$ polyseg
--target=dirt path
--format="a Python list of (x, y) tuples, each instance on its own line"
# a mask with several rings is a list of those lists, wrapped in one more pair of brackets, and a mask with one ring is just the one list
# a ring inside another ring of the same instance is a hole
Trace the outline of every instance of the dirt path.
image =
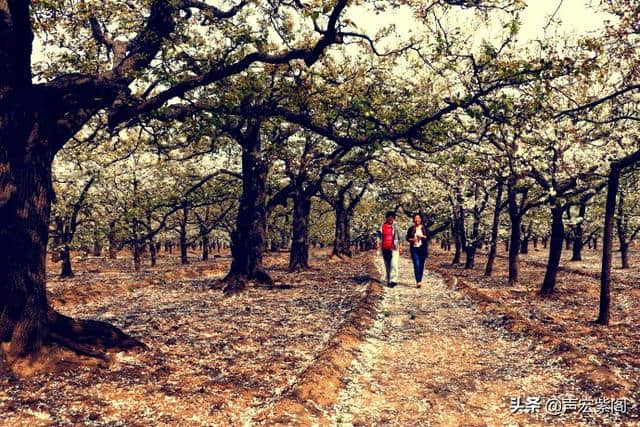
[[(562, 399), (561, 390), (586, 399), (583, 392), (572, 392), (571, 379), (563, 375), (563, 369), (530, 339), (512, 336), (493, 319), (476, 309), (471, 301), (462, 298), (447, 288), (439, 276), (429, 274), (421, 289), (415, 289), (410, 259), (400, 259), (400, 286), (386, 289), (380, 313), (351, 370), (347, 385), (333, 411), (332, 420), (338, 425), (526, 425), (590, 421), (576, 414), (552, 415), (544, 409), (546, 400), (555, 396)], [(541, 407), (534, 414), (512, 413), (511, 398), (521, 397), (523, 403), (530, 397), (541, 396)], [(382, 263), (378, 261), (378, 270), (383, 271)]]

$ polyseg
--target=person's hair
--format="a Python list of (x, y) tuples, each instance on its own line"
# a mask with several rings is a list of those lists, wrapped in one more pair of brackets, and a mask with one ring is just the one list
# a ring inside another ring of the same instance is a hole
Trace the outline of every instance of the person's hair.
[(387, 211), (385, 217), (386, 218), (393, 217), (395, 220), (396, 216), (396, 215), (394, 211)]

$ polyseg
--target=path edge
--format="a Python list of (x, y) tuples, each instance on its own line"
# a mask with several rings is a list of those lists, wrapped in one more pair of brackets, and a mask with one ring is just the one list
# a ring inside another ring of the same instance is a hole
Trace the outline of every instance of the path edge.
[(560, 337), (550, 329), (533, 322), (514, 310), (505, 306), (504, 302), (485, 293), (445, 269), (438, 266), (430, 266), (431, 270), (443, 277), (445, 285), (452, 290), (472, 300), (480, 310), (500, 316), (503, 328), (517, 335), (527, 336), (531, 338), (538, 338), (540, 343), (550, 350), (551, 356), (559, 358), (569, 367), (577, 368), (577, 378), (582, 382), (615, 391), (624, 395), (631, 391), (633, 385), (607, 366), (595, 362), (583, 351), (570, 342)]
[[(269, 425), (329, 425), (330, 421), (327, 413), (337, 402), (340, 393), (347, 384), (345, 380), (361, 346), (365, 342), (367, 333), (374, 322), (384, 295), (384, 289), (377, 279), (379, 273), (375, 263), (375, 254), (371, 253), (365, 256), (366, 271), (369, 278), (363, 297), (348, 313), (342, 323), (329, 340), (327, 344), (318, 354), (315, 359), (299, 376), (296, 382), (274, 405), (254, 419)], [(346, 262), (354, 262), (358, 260), (350, 260)]]

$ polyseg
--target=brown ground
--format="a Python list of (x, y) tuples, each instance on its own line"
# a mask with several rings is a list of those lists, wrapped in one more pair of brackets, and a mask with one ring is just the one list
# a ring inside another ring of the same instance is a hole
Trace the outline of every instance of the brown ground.
[(367, 266), (362, 256), (349, 263), (327, 263), (327, 254), (315, 254), (312, 271), (300, 274), (288, 274), (285, 270), (288, 253), (269, 255), (267, 262), (275, 279), (288, 288), (272, 290), (253, 288), (237, 296), (225, 299), (219, 290), (210, 290), (207, 285), (224, 274), (229, 265), (228, 257), (182, 266), (176, 264), (175, 256), (161, 259), (158, 267), (137, 273), (130, 270), (129, 260), (75, 262), (76, 278), (61, 281), (51, 275), (48, 286), (54, 306), (66, 314), (111, 322), (148, 344), (150, 351), (143, 353), (114, 353), (108, 367), (97, 371), (88, 367), (64, 373), (40, 375), (24, 380), (4, 375), (0, 375), (0, 425), (13, 426), (56, 425), (242, 425), (266, 409), (297, 384), (297, 379), (322, 351), (341, 325), (349, 312), (363, 298), (367, 285)]
[[(111, 353), (111, 361), (101, 368), (87, 367), (20, 380), (6, 373), (0, 374), (0, 426), (63, 425), (369, 425), (564, 425), (595, 424), (636, 425), (638, 408), (627, 411), (635, 418), (596, 413), (585, 417), (570, 410), (566, 415), (552, 415), (543, 407), (549, 398), (569, 399), (640, 398), (637, 324), (639, 287), (633, 286), (633, 276), (616, 270), (630, 279), (615, 288), (613, 323), (608, 329), (587, 323), (597, 315), (597, 281), (588, 275), (597, 270), (591, 258), (581, 266), (586, 275), (561, 273), (559, 291), (552, 299), (541, 299), (535, 294), (544, 270), (532, 261), (544, 259), (535, 252), (522, 263), (522, 283), (507, 288), (504, 258), (497, 261), (495, 278), (482, 278), (483, 256), (478, 257), (478, 267), (472, 271), (450, 267), (450, 254), (436, 250), (427, 267), (432, 270), (421, 290), (413, 287), (410, 259), (401, 258), (401, 286), (382, 289), (369, 279), (381, 262), (373, 253), (359, 255), (351, 262), (330, 261), (325, 252), (313, 254), (313, 271), (292, 275), (285, 271), (288, 253), (270, 254), (266, 262), (276, 280), (285, 286), (275, 290), (253, 288), (228, 300), (208, 285), (223, 275), (230, 263), (226, 255), (207, 262), (198, 262), (194, 252), (192, 265), (180, 266), (174, 256), (163, 256), (158, 267), (133, 273), (128, 258), (110, 262), (97, 258), (75, 263), (77, 277), (61, 281), (50, 272), (49, 289), (54, 306), (67, 315), (110, 321), (145, 342), (151, 350), (141, 353)], [(512, 399), (541, 396), (542, 407), (534, 414), (512, 413)]]
[[(614, 422), (616, 418), (597, 415), (581, 417), (574, 412), (561, 415), (553, 415), (545, 411), (545, 400), (555, 396), (561, 399), (571, 396), (594, 400), (593, 391), (577, 381), (552, 348), (530, 336), (512, 333), (503, 328), (495, 314), (479, 310), (476, 302), (449, 289), (438, 275), (430, 274), (423, 289), (413, 287), (412, 267), (409, 258), (401, 258), (401, 286), (386, 290), (380, 314), (351, 370), (351, 379), (332, 415), (336, 425), (446, 425), (450, 426), (595, 424)], [(521, 397), (522, 401), (535, 396), (542, 396), (543, 406), (537, 414), (511, 413), (511, 398)]]

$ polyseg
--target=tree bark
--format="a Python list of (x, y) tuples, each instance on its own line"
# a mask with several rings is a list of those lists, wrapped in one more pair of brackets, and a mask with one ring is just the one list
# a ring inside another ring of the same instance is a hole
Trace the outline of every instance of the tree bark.
[(503, 184), (498, 184), (497, 192), (495, 201), (492, 224), (490, 244), (484, 276), (491, 276), (493, 271), (493, 267), (495, 260), (497, 250), (499, 227), (499, 222), (501, 210), (503, 188)]
[(184, 265), (189, 263), (188, 258), (188, 251), (187, 230), (187, 226), (189, 215), (189, 208), (188, 204), (184, 204), (182, 208), (182, 216), (179, 222), (179, 240), (180, 250), (181, 264)]
[(350, 246), (350, 220), (351, 222), (350, 214), (347, 209), (338, 205), (335, 211), (336, 220), (334, 238), (332, 255), (341, 257), (344, 256), (350, 257), (353, 255)]
[(202, 260), (205, 261), (209, 259), (209, 251), (210, 245), (209, 240), (209, 236), (208, 232), (207, 232), (202, 233), (201, 231), (202, 258)]
[(616, 206), (616, 200), (618, 192), (620, 169), (614, 165), (612, 165), (608, 179), (603, 232), (601, 278), (599, 313), (596, 323), (605, 325), (609, 325), (610, 317), (611, 272), (614, 221)]
[(631, 238), (627, 236), (628, 222), (624, 212), (625, 202), (624, 192), (620, 192), (617, 207), (618, 214), (616, 218), (616, 226), (618, 234), (620, 256), (622, 269), (629, 269), (628, 250)]
[(66, 243), (60, 252), (60, 258), (62, 262), (61, 271), (59, 277), (66, 278), (73, 277), (74, 275), (72, 268), (71, 259), (71, 253), (70, 248)]
[(157, 247), (152, 237), (149, 240), (150, 264), (152, 267), (156, 266), (157, 262)]
[(294, 198), (292, 230), (292, 241), (289, 264), (289, 271), (291, 272), (309, 269), (309, 244), (308, 240), (309, 234), (309, 220), (311, 209), (311, 197), (306, 194), (304, 190), (299, 190)]
[(248, 123), (246, 133), (240, 142), (242, 146), (242, 174), (243, 188), (240, 200), (236, 222), (236, 228), (232, 235), (231, 249), (232, 257), (232, 263), (229, 272), (222, 282), (226, 285), (224, 291), (227, 295), (242, 291), (248, 281), (254, 281), (272, 286), (274, 282), (263, 266), (263, 258), (266, 242), (266, 215), (267, 177), (269, 169), (269, 163), (263, 154), (261, 149), (260, 120), (251, 119)]
[(138, 272), (141, 268), (141, 252), (142, 252), (140, 243), (137, 236), (132, 244), (132, 248), (134, 265), (134, 270)]
[(556, 205), (551, 209), (552, 215), (551, 238), (547, 265), (544, 280), (540, 292), (541, 296), (549, 296), (554, 292), (556, 284), (557, 274), (559, 267), (563, 247), (564, 235), (563, 214), (564, 210), (562, 206)]
[(508, 187), (508, 210), (511, 223), (511, 232), (509, 244), (508, 273), (509, 273), (508, 280), (510, 285), (517, 284), (519, 272), (518, 260), (520, 251), (521, 235), (521, 223), (522, 218), (518, 209), (516, 197), (515, 183), (511, 183)]
[(571, 261), (582, 261), (582, 252), (584, 245), (584, 223), (586, 215), (586, 210), (587, 202), (581, 201), (579, 208), (579, 213), (578, 213), (580, 220), (576, 225), (573, 231), (574, 231), (572, 249), (572, 256)]
[(117, 246), (116, 237), (116, 232), (115, 228), (116, 222), (111, 220), (109, 224), (109, 229), (107, 233), (107, 238), (109, 246), (108, 250), (109, 254), (108, 253), (109, 259), (116, 259), (118, 250)]

